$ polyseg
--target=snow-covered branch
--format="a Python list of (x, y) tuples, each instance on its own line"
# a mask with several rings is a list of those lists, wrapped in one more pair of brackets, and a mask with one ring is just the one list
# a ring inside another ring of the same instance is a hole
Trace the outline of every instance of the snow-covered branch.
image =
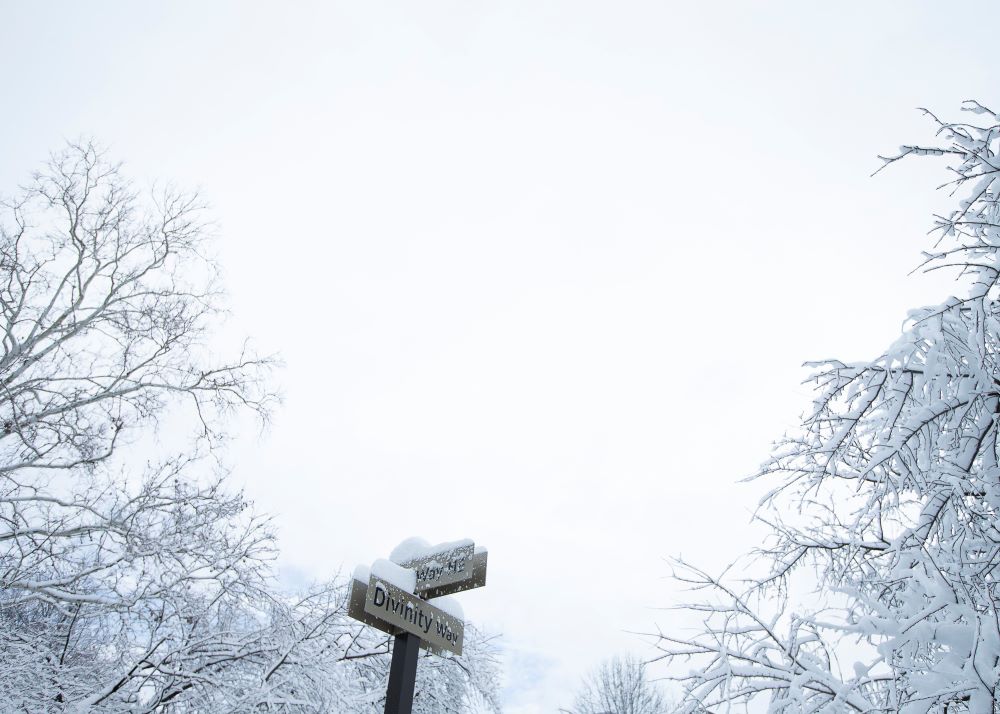
[[(799, 429), (783, 438), (757, 476), (774, 484), (757, 513), (770, 532), (769, 541), (755, 553), (764, 573), (739, 589), (696, 569), (688, 570), (690, 583), (715, 595), (695, 606), (706, 614), (702, 633), (692, 638), (660, 637), (666, 658), (696, 658), (702, 663), (687, 677), (688, 712), (763, 698), (773, 711), (994, 711), (1000, 677), (1000, 591), (996, 582), (1000, 565), (1000, 470), (997, 459), (997, 423), (1000, 412), (1000, 195), (1000, 117), (976, 102), (965, 104), (984, 124), (936, 122), (939, 144), (904, 147), (885, 164), (910, 156), (946, 157), (952, 178), (946, 185), (959, 198), (955, 210), (934, 220), (938, 239), (925, 258), (924, 269), (957, 266), (965, 293), (911, 313), (902, 335), (880, 357), (865, 363), (828, 362), (812, 364), (816, 398)], [(815, 593), (802, 585), (819, 575)]]

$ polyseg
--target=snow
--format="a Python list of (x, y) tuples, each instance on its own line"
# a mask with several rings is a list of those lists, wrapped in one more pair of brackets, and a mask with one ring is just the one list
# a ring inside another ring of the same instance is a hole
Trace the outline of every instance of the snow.
[(464, 622), (464, 611), (460, 602), (455, 598), (447, 596), (429, 599), (428, 602), (453, 617)]
[(402, 563), (422, 556), (418, 555), (428, 550), (432, 547), (428, 541), (420, 537), (411, 537), (404, 540), (395, 547), (391, 552), (388, 559), (395, 563)]
[(415, 571), (404, 568), (395, 563), (385, 559), (379, 559), (374, 561), (371, 567), (371, 575), (412, 594), (416, 584), (416, 575)]
[[(416, 571), (404, 567), (400, 564), (449, 552), (457, 548), (473, 546), (475, 554), (485, 554), (488, 550), (482, 546), (474, 546), (472, 539), (464, 539), (432, 545), (426, 540), (420, 537), (411, 537), (404, 540), (392, 550), (388, 559), (378, 559), (369, 567), (360, 564), (354, 569), (353, 579), (367, 583), (370, 577), (374, 576), (407, 592), (413, 593), (416, 585)], [(457, 618), (463, 619), (462, 609), (458, 603), (445, 600), (434, 600), (435, 604), (443, 609), (450, 608), (447, 612)]]
[(474, 546), (473, 539), (464, 539), (432, 545), (425, 539), (418, 537), (411, 537), (404, 540), (391, 551), (389, 558), (392, 562), (399, 564), (405, 563), (416, 559), (428, 557), (447, 552), (462, 546)]

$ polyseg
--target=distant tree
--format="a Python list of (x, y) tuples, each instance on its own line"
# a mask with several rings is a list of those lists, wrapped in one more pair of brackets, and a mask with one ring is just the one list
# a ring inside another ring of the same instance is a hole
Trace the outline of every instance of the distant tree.
[[(964, 104), (972, 123), (935, 121), (938, 141), (929, 145), (910, 145), (883, 159), (885, 166), (912, 155), (949, 158), (947, 189), (959, 198), (952, 212), (935, 218), (937, 237), (923, 264), (925, 270), (956, 269), (963, 289), (941, 303), (911, 312), (901, 336), (881, 355), (868, 362), (813, 363), (816, 398), (798, 430), (782, 438), (758, 476), (774, 486), (759, 508), (758, 517), (771, 532), (767, 544), (754, 553), (765, 572), (747, 584), (735, 584), (691, 567), (681, 577), (708, 594), (690, 606), (706, 615), (703, 633), (694, 637), (663, 636), (660, 643), (668, 658), (701, 661), (692, 673), (678, 676), (686, 683), (686, 711), (714, 710), (760, 698), (775, 712), (996, 712), (1000, 674), (1000, 470), (998, 459), (1000, 386), (1000, 116), (975, 101)], [(810, 596), (802, 593), (818, 572), (818, 587)]]
[(571, 714), (662, 714), (667, 711), (667, 704), (661, 692), (646, 679), (645, 663), (630, 655), (626, 655), (606, 660), (585, 679), (577, 696)]
[[(245, 350), (228, 360), (218, 358), (205, 342), (223, 312), (215, 267), (208, 255), (208, 234), (197, 197), (170, 190), (143, 199), (93, 145), (69, 145), (15, 197), (0, 201), (0, 665), (0, 707), (3, 711), (212, 712), (259, 710), (298, 712), (377, 711), (387, 670), (387, 638), (346, 618), (344, 584), (336, 581), (294, 598), (276, 591), (270, 566), (277, 550), (266, 520), (253, 514), (241, 494), (229, 492), (212, 455), (225, 438), (229, 414), (247, 410), (266, 420), (276, 397), (266, 382), (273, 361)], [(487, 638), (472, 636), (468, 656), (435, 662), (439, 677), (424, 683), (425, 698), (450, 685), (450, 706), (470, 696), (496, 696), (496, 659)], [(149, 432), (163, 421), (195, 424), (183, 438), (172, 428), (154, 455)]]

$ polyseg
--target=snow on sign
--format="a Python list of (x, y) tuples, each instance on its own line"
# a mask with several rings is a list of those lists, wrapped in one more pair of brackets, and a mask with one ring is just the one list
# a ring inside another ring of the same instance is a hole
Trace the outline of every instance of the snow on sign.
[(464, 622), (422, 599), (372, 575), (369, 580), (364, 606), (365, 612), (393, 626), (415, 635), (432, 649), (445, 650), (461, 655), (464, 631)]
[(471, 539), (429, 546), (420, 539), (410, 539), (400, 544), (390, 555), (390, 560), (416, 573), (416, 583), (414, 592), (429, 597), (447, 595), (485, 585), (486, 561), (487, 555), (484, 549), (475, 547)]
[(461, 655), (464, 634), (464, 618), (460, 604), (445, 595), (486, 585), (487, 551), (467, 539), (433, 546), (420, 538), (410, 538), (395, 548), (389, 558), (374, 561), (370, 567), (359, 566), (354, 570), (347, 612), (353, 618), (395, 637), (385, 703), (385, 714), (411, 714), (419, 648), (425, 648), (439, 655), (448, 652)]

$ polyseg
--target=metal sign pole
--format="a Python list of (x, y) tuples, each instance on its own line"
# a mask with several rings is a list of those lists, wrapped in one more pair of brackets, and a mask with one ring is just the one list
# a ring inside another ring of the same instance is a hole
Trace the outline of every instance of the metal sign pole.
[(416, 635), (404, 632), (395, 636), (384, 714), (411, 714), (414, 693), (416, 672), (420, 640)]

